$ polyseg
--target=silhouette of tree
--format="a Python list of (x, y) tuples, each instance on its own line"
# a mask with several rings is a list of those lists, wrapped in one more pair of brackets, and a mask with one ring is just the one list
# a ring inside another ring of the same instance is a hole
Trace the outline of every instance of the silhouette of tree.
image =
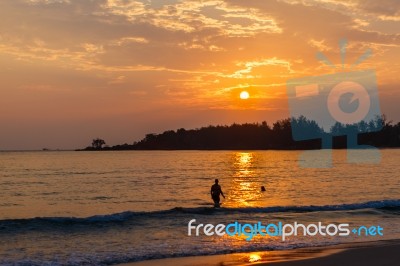
[(102, 149), (102, 146), (106, 144), (106, 143), (103, 139), (97, 138), (95, 139), (93, 139), (92, 144), (92, 148), (97, 149)]
[[(160, 134), (153, 133), (147, 134), (142, 140), (133, 142), (133, 144), (125, 144), (108, 147), (103, 147), (105, 141), (98, 138), (93, 140), (91, 147), (87, 147), (86, 150), (205, 150), (256, 150), (279, 149), (320, 149), (322, 144), (321, 138), (333, 138), (333, 148), (346, 148), (346, 136), (352, 134), (357, 134), (358, 144), (365, 144), (377, 147), (400, 147), (400, 123), (395, 124), (391, 121), (388, 121), (385, 116), (377, 117), (370, 121), (362, 121), (356, 124), (346, 125), (339, 123), (334, 124), (331, 128), (329, 132), (325, 132), (318, 124), (318, 123), (303, 116), (296, 118), (290, 118), (279, 120), (274, 123), (270, 126), (267, 122), (257, 123), (233, 124), (229, 126), (225, 125), (210, 126), (193, 129), (186, 129), (182, 128), (175, 130), (168, 130)], [(300, 137), (296, 135), (297, 142), (293, 137), (300, 131)]]

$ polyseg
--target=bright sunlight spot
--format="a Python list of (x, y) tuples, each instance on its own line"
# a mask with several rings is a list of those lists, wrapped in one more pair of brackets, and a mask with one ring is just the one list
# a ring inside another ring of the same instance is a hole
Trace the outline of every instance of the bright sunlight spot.
[(256, 262), (260, 260), (261, 260), (261, 256), (257, 254), (250, 254), (249, 258), (249, 262)]
[(250, 95), (249, 94), (247, 91), (242, 91), (240, 94), (240, 99), (248, 99)]

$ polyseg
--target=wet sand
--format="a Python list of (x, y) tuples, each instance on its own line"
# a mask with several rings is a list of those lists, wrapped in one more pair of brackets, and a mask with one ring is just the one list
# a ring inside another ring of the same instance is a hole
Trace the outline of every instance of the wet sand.
[(345, 244), (335, 246), (297, 249), (293, 250), (254, 252), (219, 255), (173, 258), (154, 260), (123, 264), (125, 266), (148, 266), (152, 265), (173, 266), (243, 266), (254, 265), (261, 266), (265, 265), (282, 266), (335, 266), (340, 265), (365, 266), (374, 265), (395, 266), (400, 265), (400, 240), (392, 240), (388, 241), (381, 241), (365, 243)]

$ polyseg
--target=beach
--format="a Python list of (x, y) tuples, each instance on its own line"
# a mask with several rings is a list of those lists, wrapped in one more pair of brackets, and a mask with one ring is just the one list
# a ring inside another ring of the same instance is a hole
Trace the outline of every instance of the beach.
[(145, 261), (125, 264), (119, 266), (148, 266), (152, 265), (175, 266), (245, 266), (254, 265), (261, 266), (265, 265), (272, 266), (334, 266), (341, 265), (364, 266), (374, 266), (378, 265), (393, 266), (399, 265), (400, 257), (400, 240), (392, 240), (388, 241), (380, 241), (368, 243), (358, 243), (342, 245), (337, 245), (329, 247), (303, 248), (295, 250), (241, 253), (222, 255), (175, 258)]

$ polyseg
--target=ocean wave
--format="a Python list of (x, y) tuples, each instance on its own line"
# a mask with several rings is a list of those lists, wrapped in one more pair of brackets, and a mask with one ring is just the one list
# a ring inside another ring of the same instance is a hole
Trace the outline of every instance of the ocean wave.
[(283, 206), (261, 207), (231, 208), (196, 207), (192, 208), (177, 207), (167, 210), (147, 212), (141, 212), (127, 211), (118, 213), (103, 215), (98, 215), (80, 218), (81, 217), (40, 217), (21, 219), (12, 219), (0, 220), (0, 231), (11, 226), (26, 226), (38, 224), (64, 224), (62, 225), (83, 224), (116, 223), (121, 223), (140, 218), (158, 218), (170, 216), (190, 214), (203, 215), (213, 215), (222, 214), (224, 215), (246, 213), (244, 214), (259, 213), (272, 213), (291, 212), (295, 213), (302, 212), (317, 212), (340, 211), (347, 211), (369, 209), (377, 209), (381, 210), (392, 211), (396, 213), (400, 211), (400, 199), (395, 200), (386, 200), (347, 204), (333, 205), (327, 205), (317, 206), (313, 205), (305, 206)]
[[(101, 254), (97, 253), (85, 253), (75, 254), (67, 259), (55, 257), (51, 259), (47, 259), (37, 255), (32, 258), (18, 259), (19, 260), (0, 258), (0, 265), (28, 265), (33, 266), (50, 265), (59, 266), (57, 265), (70, 266), (93, 265), (103, 266), (104, 265), (114, 265), (150, 260), (170, 258), (217, 255), (258, 251), (263, 252), (275, 250), (291, 250), (300, 248), (323, 247), (335, 245), (341, 242), (333, 242), (315, 243), (293, 243), (284, 245), (278, 244), (267, 244), (261, 243), (243, 246), (218, 248), (211, 250), (193, 249), (177, 251), (170, 253), (166, 253), (159, 249), (156, 249), (152, 252), (138, 254), (135, 252), (127, 252), (123, 254), (119, 253), (106, 252)], [(158, 261), (153, 264), (158, 264)]]
[(346, 204), (334, 205), (325, 205), (317, 206), (319, 205), (297, 206), (282, 206), (260, 207), (231, 208), (221, 208), (219, 209), (202, 207), (192, 208), (174, 208), (170, 210), (163, 212), (168, 213), (181, 213), (202, 214), (206, 214), (222, 212), (231, 213), (269, 213), (292, 212), (307, 212), (330, 211), (340, 211), (370, 209), (377, 209), (396, 210), (400, 210), (400, 200), (399, 199), (395, 200), (391, 200), (371, 201), (367, 202)]

